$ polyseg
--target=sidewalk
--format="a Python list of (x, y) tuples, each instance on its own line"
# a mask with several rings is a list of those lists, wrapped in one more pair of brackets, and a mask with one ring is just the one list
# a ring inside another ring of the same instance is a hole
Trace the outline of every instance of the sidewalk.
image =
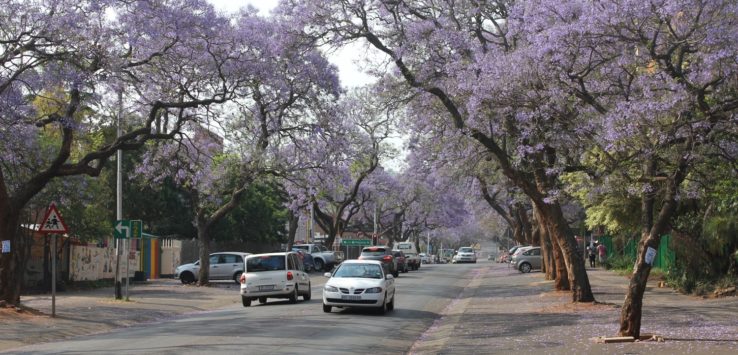
[(706, 299), (682, 295), (668, 288), (660, 288), (650, 284), (645, 293), (641, 332), (664, 336), (665, 343), (648, 342), (609, 344), (596, 344), (590, 338), (602, 336), (616, 336), (619, 329), (620, 312), (628, 285), (628, 278), (600, 269), (589, 269), (587, 273), (598, 304), (572, 304), (570, 292), (554, 292), (552, 281), (545, 281), (541, 273), (522, 274), (501, 264), (481, 264), (468, 286), (442, 313), (441, 317), (413, 346), (410, 353), (457, 354), (624, 354), (738, 354), (738, 298)]
[(236, 303), (240, 303), (239, 286), (232, 282), (215, 284), (211, 287), (200, 287), (193, 285), (182, 285), (178, 280), (162, 279), (129, 286), (129, 301), (115, 300), (113, 287), (82, 291), (58, 293), (56, 299), (56, 318), (51, 318), (51, 295), (23, 296), (21, 300), (24, 306), (41, 311), (41, 315), (7, 309), (0, 310), (0, 351), (36, 343), (49, 342), (82, 335), (106, 332), (121, 327), (173, 318), (188, 313), (218, 309)]

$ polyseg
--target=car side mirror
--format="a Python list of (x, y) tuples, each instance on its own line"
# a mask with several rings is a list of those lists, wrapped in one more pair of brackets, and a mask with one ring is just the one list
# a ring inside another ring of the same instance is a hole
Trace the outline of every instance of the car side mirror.
[(386, 277), (387, 280), (391, 280), (394, 279), (393, 275), (389, 274), (387, 274)]
[(325, 274), (324, 272), (324, 276), (329, 278), (331, 277), (331, 273), (330, 272), (326, 272)]

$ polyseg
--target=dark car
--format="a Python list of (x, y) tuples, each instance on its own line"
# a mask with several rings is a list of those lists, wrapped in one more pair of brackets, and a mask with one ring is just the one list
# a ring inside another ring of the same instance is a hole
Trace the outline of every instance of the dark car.
[(386, 268), (385, 273), (391, 273), (394, 277), (398, 277), (399, 273), (399, 270), (397, 265), (397, 261), (392, 252), (391, 247), (385, 246), (372, 246), (368, 247), (364, 247), (358, 259), (363, 260), (377, 260), (381, 261), (383, 265)]
[(394, 257), (397, 262), (397, 267), (399, 271), (406, 273), (408, 272), (408, 266), (406, 257), (403, 251), (396, 250), (392, 252)]
[(303, 263), (305, 271), (307, 272), (311, 272), (315, 270), (316, 270), (315, 265), (314, 259), (313, 259), (312, 255), (299, 248), (293, 248), (292, 251), (295, 252)]

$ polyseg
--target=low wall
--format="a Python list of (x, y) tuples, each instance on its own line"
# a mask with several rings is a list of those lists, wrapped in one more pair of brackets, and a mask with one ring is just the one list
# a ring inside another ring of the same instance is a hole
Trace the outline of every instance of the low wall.
[[(104, 279), (113, 279), (115, 276), (116, 261), (115, 256), (115, 248), (111, 246), (107, 247), (100, 247), (92, 245), (72, 245), (70, 252), (70, 272), (69, 277), (71, 281), (92, 281)], [(139, 252), (136, 250), (134, 259), (121, 259), (121, 263), (120, 267), (121, 275), (125, 276), (125, 271), (127, 270), (129, 277), (133, 277), (138, 265)], [(128, 260), (128, 269), (125, 266), (124, 260)]]

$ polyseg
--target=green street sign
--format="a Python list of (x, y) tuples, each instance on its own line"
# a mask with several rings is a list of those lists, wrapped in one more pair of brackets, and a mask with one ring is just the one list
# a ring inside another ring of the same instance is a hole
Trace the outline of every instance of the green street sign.
[(142, 238), (142, 221), (140, 220), (132, 220), (130, 221), (131, 233), (131, 238), (138, 239)]
[(114, 224), (114, 228), (113, 235), (114, 233), (114, 238), (119, 239), (129, 239), (131, 235), (131, 220), (117, 220)]
[(340, 243), (344, 246), (367, 246), (371, 245), (371, 240), (365, 239), (345, 239)]

